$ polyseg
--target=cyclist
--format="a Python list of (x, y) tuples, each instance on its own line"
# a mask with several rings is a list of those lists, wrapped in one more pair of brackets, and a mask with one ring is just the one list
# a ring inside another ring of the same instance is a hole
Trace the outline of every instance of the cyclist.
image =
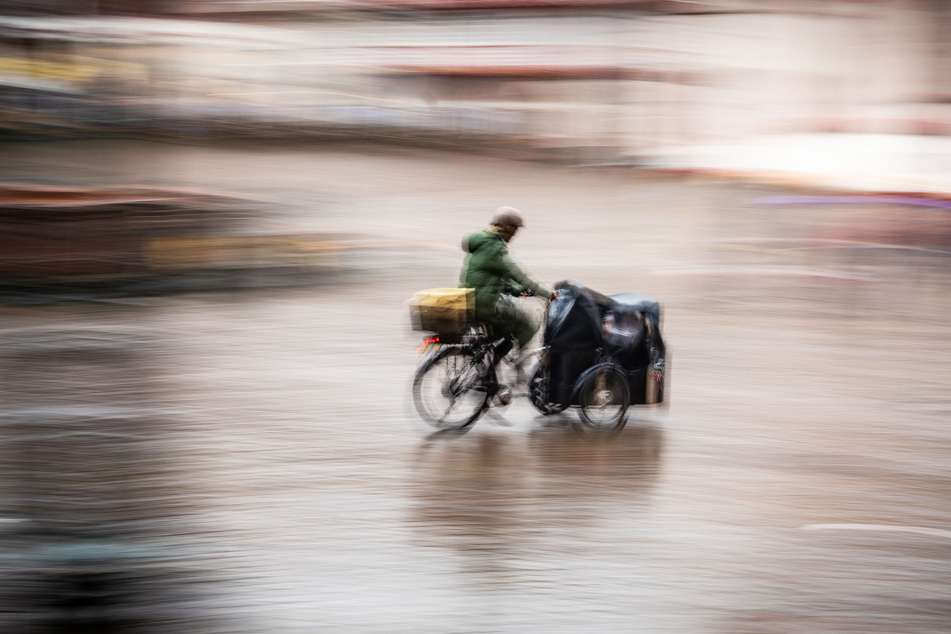
[(511, 351), (516, 341), (523, 352), (538, 328), (509, 296), (530, 294), (545, 297), (552, 295), (552, 291), (525, 273), (508, 254), (508, 244), (524, 224), (521, 214), (513, 207), (499, 207), (487, 229), (469, 235), (462, 240), (462, 248), (467, 253), (460, 277), (460, 287), (475, 289), (475, 319), (492, 327), (495, 336), (504, 340), (496, 346), (497, 359), (501, 359)]

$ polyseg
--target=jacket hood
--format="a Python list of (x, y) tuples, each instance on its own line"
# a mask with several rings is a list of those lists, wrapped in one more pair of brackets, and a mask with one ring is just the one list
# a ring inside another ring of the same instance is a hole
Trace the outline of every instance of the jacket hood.
[(487, 229), (467, 236), (462, 241), (462, 250), (468, 253), (472, 253), (476, 251), (487, 243), (493, 241), (501, 239), (500, 235), (496, 232)]

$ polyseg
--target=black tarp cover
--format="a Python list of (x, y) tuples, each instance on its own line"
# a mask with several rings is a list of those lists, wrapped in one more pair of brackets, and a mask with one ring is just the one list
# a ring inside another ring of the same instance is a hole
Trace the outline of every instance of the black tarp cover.
[(638, 320), (639, 328), (613, 331), (605, 328), (605, 318), (609, 315), (620, 323), (638, 314), (651, 321), (656, 346), (659, 341), (660, 306), (656, 300), (646, 295), (631, 293), (607, 296), (572, 281), (556, 283), (557, 297), (549, 306), (543, 343), (549, 347), (550, 397), (553, 402), (566, 404), (571, 397), (578, 377), (596, 362), (603, 350), (629, 372), (637, 371), (647, 364), (648, 353), (643, 320)]

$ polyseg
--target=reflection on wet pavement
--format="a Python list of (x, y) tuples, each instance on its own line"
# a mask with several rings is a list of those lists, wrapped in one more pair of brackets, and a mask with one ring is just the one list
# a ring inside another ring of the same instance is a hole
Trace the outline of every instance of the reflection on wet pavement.
[(652, 482), (658, 475), (663, 431), (645, 428), (611, 438), (588, 439), (572, 431), (531, 430), (525, 438), (501, 434), (480, 434), (471, 442), (426, 443), (419, 448), (413, 466), (413, 493), (417, 505), (412, 518), (418, 525), (419, 537), (432, 545), (442, 545), (456, 549), (460, 554), (471, 556), (474, 571), (503, 570), (532, 552), (534, 542), (541, 551), (548, 550), (546, 532), (555, 531), (553, 538), (590, 541), (596, 533), (601, 518), (617, 509), (647, 505)]

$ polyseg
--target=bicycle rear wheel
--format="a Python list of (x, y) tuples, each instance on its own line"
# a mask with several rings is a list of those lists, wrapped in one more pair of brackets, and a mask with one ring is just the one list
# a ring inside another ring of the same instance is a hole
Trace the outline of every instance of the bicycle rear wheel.
[(447, 348), (437, 353), (419, 368), (413, 381), (413, 398), (416, 409), (421, 418), (438, 429), (463, 429), (474, 423), (488, 407), (487, 377), (489, 370), (485, 362), (476, 360), (471, 350), (460, 348)]

